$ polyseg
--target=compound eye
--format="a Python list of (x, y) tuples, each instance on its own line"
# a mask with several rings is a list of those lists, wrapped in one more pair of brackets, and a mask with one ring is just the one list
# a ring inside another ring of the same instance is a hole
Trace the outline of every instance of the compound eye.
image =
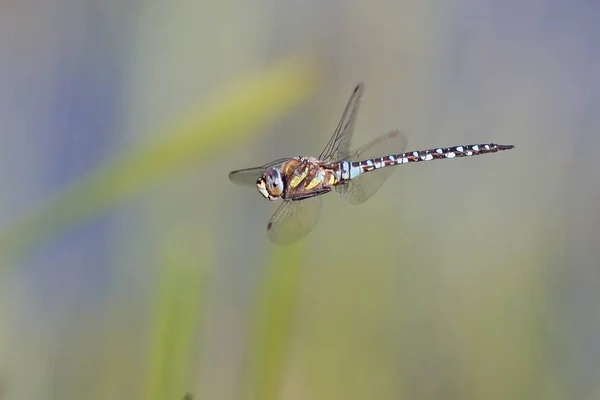
[(275, 168), (270, 168), (257, 180), (256, 185), (258, 190), (262, 196), (269, 200), (275, 200), (279, 198), (282, 194), (284, 190), (284, 185), (282, 177), (280, 171)]
[(284, 190), (284, 186), (283, 181), (281, 174), (279, 170), (275, 168), (272, 168), (267, 171), (266, 176), (266, 188), (270, 195), (277, 198), (280, 197)]

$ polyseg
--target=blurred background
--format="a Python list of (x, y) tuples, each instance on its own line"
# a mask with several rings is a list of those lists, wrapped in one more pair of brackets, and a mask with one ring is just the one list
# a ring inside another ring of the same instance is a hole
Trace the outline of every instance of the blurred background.
[[(195, 399), (599, 399), (600, 366), (600, 169), (596, 157), (600, 142), (600, 54), (597, 44), (600, 5), (591, 1), (327, 1), (177, 1), (9, 0), (0, 3), (0, 399), (181, 399), (188, 393)], [(400, 166), (376, 195), (361, 206), (351, 206), (336, 194), (326, 196), (319, 224), (305, 240), (292, 247), (274, 247), (266, 236), (266, 223), (278, 205), (263, 200), (255, 189), (236, 186), (227, 179), (231, 170), (259, 165), (280, 157), (319, 154), (332, 133), (355, 84), (361, 80), (366, 86), (353, 140), (356, 147), (395, 128), (407, 134), (409, 150), (488, 142), (517, 145), (513, 151), (487, 156)]]

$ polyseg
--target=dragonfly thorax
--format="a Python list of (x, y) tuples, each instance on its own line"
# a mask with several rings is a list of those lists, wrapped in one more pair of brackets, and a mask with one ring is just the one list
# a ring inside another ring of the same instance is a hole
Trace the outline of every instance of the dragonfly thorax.
[(257, 180), (256, 185), (258, 189), (262, 196), (269, 200), (276, 200), (282, 196), (284, 189), (284, 184), (283, 179), (281, 173), (277, 168), (272, 167), (267, 169), (263, 175)]

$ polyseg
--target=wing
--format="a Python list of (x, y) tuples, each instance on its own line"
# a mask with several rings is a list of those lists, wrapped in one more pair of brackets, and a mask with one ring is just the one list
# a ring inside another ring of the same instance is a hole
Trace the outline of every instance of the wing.
[(316, 226), (320, 214), (322, 201), (320, 196), (316, 196), (305, 200), (297, 201), (284, 201), (271, 218), (267, 226), (267, 231), (269, 239), (274, 243), (283, 246), (293, 244), (305, 236)]
[[(364, 85), (360, 82), (354, 89), (340, 120), (332, 136), (319, 157), (319, 159), (325, 162), (333, 162), (339, 160), (348, 158), (350, 155), (350, 144), (357, 112), (360, 104), (360, 100), (364, 91)], [(245, 185), (254, 185), (256, 181), (264, 172), (268, 168), (276, 165), (280, 165), (289, 160), (291, 158), (283, 158), (269, 163), (262, 166), (233, 171), (229, 175), (229, 179), (236, 184)]]
[(239, 185), (255, 185), (258, 178), (263, 175), (264, 171), (268, 168), (275, 166), (280, 165), (290, 160), (290, 158), (282, 158), (268, 163), (262, 166), (244, 169), (233, 171), (229, 173), (229, 179), (233, 182)]
[(348, 158), (350, 154), (350, 143), (354, 128), (355, 119), (360, 105), (360, 101), (364, 91), (364, 85), (360, 82), (353, 91), (340, 120), (332, 136), (319, 157), (319, 160), (326, 162), (333, 162)]
[[(395, 169), (395, 166), (390, 166), (366, 173), (352, 180), (346, 184), (336, 186), (336, 190), (344, 200), (356, 205), (364, 202), (375, 194)], [(353, 152), (350, 157), (350, 161), (358, 161), (386, 156), (386, 155), (403, 153), (406, 150), (407, 140), (405, 135), (397, 131), (393, 131), (372, 141)]]

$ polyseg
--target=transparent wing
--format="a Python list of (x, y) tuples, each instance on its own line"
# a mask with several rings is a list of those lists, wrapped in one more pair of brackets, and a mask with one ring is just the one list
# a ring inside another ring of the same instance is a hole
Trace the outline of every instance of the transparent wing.
[(255, 185), (257, 180), (264, 172), (268, 168), (274, 166), (280, 165), (290, 160), (290, 158), (282, 158), (268, 163), (262, 166), (244, 169), (233, 171), (229, 173), (229, 179), (233, 182), (240, 185)]
[[(355, 205), (363, 203), (376, 193), (395, 169), (395, 166), (390, 166), (369, 172), (351, 180), (349, 183), (336, 186), (336, 190), (345, 201)], [(406, 150), (407, 140), (405, 135), (397, 131), (393, 131), (376, 139), (354, 151), (349, 158), (352, 161), (360, 161), (395, 154), (403, 153)]]
[(300, 201), (284, 201), (280, 207), (275, 212), (271, 218), (267, 226), (267, 232), (270, 239), (273, 243), (280, 245), (289, 245), (295, 243), (306, 235), (316, 226), (320, 214), (322, 201), (320, 195)]
[(333, 162), (345, 159), (350, 155), (350, 146), (351, 138), (353, 133), (356, 116), (360, 105), (360, 101), (364, 91), (364, 85), (360, 82), (353, 91), (340, 120), (332, 136), (319, 157), (320, 160), (326, 162)]

